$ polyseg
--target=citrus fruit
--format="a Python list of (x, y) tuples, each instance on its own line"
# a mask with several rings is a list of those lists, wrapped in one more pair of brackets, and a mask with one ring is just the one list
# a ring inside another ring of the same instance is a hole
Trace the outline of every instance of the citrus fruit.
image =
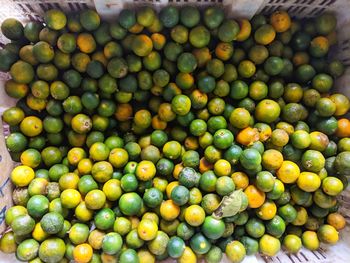
[(248, 199), (248, 203), (249, 207), (253, 208), (257, 208), (263, 205), (266, 196), (264, 192), (260, 190), (256, 187), (254, 185), (250, 185), (246, 188), (245, 188), (244, 192), (246, 195)]
[(11, 40), (18, 40), (23, 37), (23, 30), (24, 30), (23, 26), (19, 20), (12, 18), (8, 18), (4, 20), (1, 26), (1, 31), (4, 35), (6, 37)]
[(277, 171), (277, 177), (284, 183), (294, 183), (298, 178), (300, 174), (300, 170), (298, 166), (298, 165), (293, 162), (289, 161), (283, 161), (281, 166), (280, 167)]
[(206, 27), (202, 26), (197, 26), (192, 29), (191, 30), (189, 34), (189, 42), (196, 48), (202, 48), (206, 46), (209, 43), (210, 39), (210, 34)]
[(17, 166), (11, 173), (11, 177), (10, 175), (11, 180), (16, 186), (23, 187), (29, 185), (29, 183), (33, 180), (35, 176), (34, 171), (31, 167), (23, 165), (19, 165), (21, 166)]
[(233, 241), (229, 243), (228, 243), (226, 247), (225, 252), (228, 258), (233, 262), (238, 262), (236, 263), (243, 261), (244, 258), (246, 254), (246, 250), (244, 246), (241, 242), (237, 241)]
[(332, 226), (327, 224), (325, 224), (320, 227), (317, 232), (318, 237), (320, 240), (321, 241), (329, 244), (333, 244), (337, 242), (338, 240), (339, 239), (337, 230)]
[(42, 242), (40, 245), (38, 254), (40, 259), (45, 262), (46, 261), (52, 261), (57, 262), (63, 259), (63, 258), (65, 254), (66, 246), (63, 240), (62, 239), (53, 237), (54, 238), (49, 238)]
[(345, 226), (345, 221), (344, 217), (340, 214), (336, 212), (334, 213), (332, 213), (328, 214), (327, 219), (327, 223), (332, 226), (337, 230), (340, 230), (344, 228)]
[(302, 240), (303, 246), (310, 250), (316, 250), (319, 248), (320, 242), (316, 233), (317, 232), (311, 231), (305, 231), (302, 235)]
[(67, 20), (66, 16), (61, 10), (55, 9), (51, 9), (45, 13), (44, 19), (46, 24), (48, 25), (48, 27), (54, 30), (60, 30), (66, 26)]
[(202, 207), (201, 207), (197, 205), (192, 205), (185, 209), (185, 219), (188, 224), (192, 226), (198, 226), (202, 224), (204, 222), (205, 218), (205, 213)]
[(137, 214), (140, 210), (142, 206), (142, 200), (140, 196), (136, 193), (126, 193), (122, 195), (119, 200), (119, 207), (122, 213), (126, 215), (133, 215)]
[(206, 254), (209, 250), (211, 248), (211, 244), (209, 243), (208, 239), (200, 233), (196, 233), (190, 240), (190, 245), (194, 252), (195, 252), (198, 254)]
[(291, 19), (286, 11), (279, 11), (275, 12), (271, 15), (270, 20), (271, 25), (273, 26), (277, 33), (278, 31), (279, 33), (287, 31), (291, 26)]
[(279, 250), (281, 245), (279, 240), (271, 235), (265, 234), (259, 241), (259, 251), (263, 254), (268, 256), (272, 256), (276, 255)]
[(301, 249), (302, 243), (301, 239), (298, 236), (291, 234), (287, 235), (286, 235), (283, 240), (283, 245), (288, 252), (292, 253), (296, 253)]
[(221, 220), (216, 219), (211, 216), (207, 216), (209, 217), (206, 217), (202, 226), (201, 227), (203, 232), (205, 236), (211, 239), (217, 239), (221, 237), (224, 233), (225, 227), (224, 222)]
[(56, 234), (60, 232), (63, 228), (63, 225), (64, 219), (62, 215), (56, 212), (51, 212), (46, 214), (45, 214), (40, 221), (41, 228), (47, 233), (50, 234)]
[(257, 43), (264, 45), (270, 44), (275, 38), (276, 34), (274, 27), (268, 24), (264, 24), (266, 25), (263, 25), (256, 30), (254, 34), (254, 38)]
[(102, 249), (104, 253), (111, 255), (118, 253), (120, 251), (122, 247), (123, 241), (121, 237), (118, 233), (112, 232), (110, 232), (104, 236), (102, 243)]

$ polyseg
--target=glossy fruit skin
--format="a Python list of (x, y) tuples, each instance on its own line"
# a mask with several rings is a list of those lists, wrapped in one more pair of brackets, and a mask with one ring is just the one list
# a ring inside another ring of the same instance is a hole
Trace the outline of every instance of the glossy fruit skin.
[(256, 210), (256, 214), (260, 219), (267, 220), (271, 220), (275, 217), (277, 210), (276, 204), (274, 202), (270, 201), (266, 201), (265, 203)]
[(155, 188), (151, 188), (147, 190), (146, 190), (143, 197), (143, 200), (148, 207), (154, 208), (161, 204), (163, 197), (162, 193), (159, 189)]
[(272, 256), (276, 254), (280, 248), (280, 241), (277, 239), (269, 235), (265, 234), (259, 241), (259, 248), (261, 253), (266, 254), (264, 255)]
[(34, 177), (34, 172), (32, 168), (28, 166), (18, 166), (11, 172), (11, 176), (10, 177), (13, 183), (17, 186), (21, 187), (29, 185), (29, 184)]
[(33, 196), (28, 200), (27, 207), (29, 215), (30, 215), (35, 218), (39, 218), (43, 216), (43, 215), (47, 213), (49, 204), (49, 200), (43, 195), (37, 195)]
[(248, 199), (248, 203), (249, 207), (253, 208), (257, 208), (261, 206), (264, 202), (266, 197), (266, 194), (262, 191), (258, 189), (253, 185), (251, 185), (247, 187), (244, 192), (247, 195)]
[(290, 234), (290, 235), (285, 236), (284, 241), (283, 239), (283, 244), (286, 249), (290, 252), (293, 253), (297, 253), (300, 249), (302, 245), (301, 239), (298, 236)]
[(5, 19), (5, 20), (1, 26), (1, 30), (4, 35), (9, 39), (14, 40), (19, 40), (23, 35), (23, 25), (17, 20), (13, 18), (7, 18), (9, 19)]
[(264, 68), (266, 72), (270, 75), (276, 75), (280, 73), (282, 71), (283, 67), (283, 62), (281, 58), (277, 57), (270, 57), (265, 61), (264, 66)]
[(289, 204), (287, 204), (278, 208), (278, 212), (279, 216), (280, 216), (287, 222), (292, 222), (296, 219), (297, 215), (297, 212), (293, 206)]
[(345, 224), (343, 216), (338, 213), (329, 213), (327, 217), (327, 223), (334, 227), (336, 230), (340, 230), (344, 228)]
[(257, 150), (253, 149), (247, 149), (243, 151), (240, 157), (240, 162), (243, 167), (247, 169), (253, 169), (261, 163), (261, 156), (259, 152)]
[(305, 152), (302, 157), (302, 163), (303, 167), (309, 171), (314, 172), (318, 172), (323, 168), (325, 163), (325, 159), (321, 153), (317, 151), (311, 150), (309, 150)]
[(274, 185), (274, 179), (271, 173), (267, 172), (259, 172), (256, 179), (257, 179), (256, 183), (258, 188), (263, 191), (266, 192), (268, 192), (272, 190)]
[(255, 116), (257, 119), (257, 120), (268, 123), (274, 122), (279, 116), (280, 114), (280, 107), (275, 101), (266, 99), (261, 101), (260, 101), (256, 107), (255, 112)]
[(278, 215), (269, 221), (266, 227), (267, 232), (272, 235), (276, 237), (278, 237), (282, 236), (285, 231), (286, 227), (284, 220), (279, 216)]
[(338, 233), (334, 227), (330, 225), (326, 224), (324, 225), (323, 225), (318, 229), (317, 234), (320, 240), (321, 241), (329, 244), (333, 244), (337, 242), (339, 237), (338, 238)]
[(225, 228), (224, 222), (211, 217), (212, 216), (208, 216), (204, 221), (203, 225), (202, 226), (202, 230), (205, 236), (211, 239), (217, 239), (221, 237), (223, 235)]
[(94, 222), (97, 228), (98, 229), (102, 230), (106, 230), (112, 228), (113, 224), (114, 224), (115, 218), (114, 212), (110, 209), (109, 208), (105, 208), (101, 210), (95, 215)]
[(16, 255), (21, 261), (30, 260), (36, 257), (38, 253), (39, 247), (39, 243), (33, 239), (28, 239), (19, 244), (19, 245), (17, 248)]
[(49, 261), (47, 260), (53, 261), (57, 261), (61, 260), (64, 256), (65, 250), (65, 244), (63, 240), (58, 238), (50, 238), (41, 243), (41, 244), (39, 248), (39, 257), (44, 261)]
[(338, 195), (342, 191), (344, 187), (342, 182), (338, 178), (329, 176), (330, 177), (326, 177), (323, 181), (322, 179), (322, 188), (325, 193), (329, 195), (334, 196)]
[(203, 208), (198, 205), (192, 205), (185, 210), (185, 214), (184, 216), (187, 223), (192, 226), (199, 226), (204, 222), (205, 218), (205, 212)]
[(152, 253), (156, 255), (161, 255), (165, 253), (166, 251), (168, 241), (169, 243), (169, 238), (167, 234), (162, 231), (158, 231), (157, 234), (156, 238), (153, 240), (148, 244), (148, 248), (150, 251)]
[(231, 146), (233, 142), (234, 138), (234, 137), (230, 131), (225, 129), (220, 129), (216, 131), (214, 135), (214, 142), (213, 140), (214, 145), (220, 149), (225, 149)]
[(114, 254), (120, 251), (121, 248), (123, 243), (121, 236), (119, 234), (112, 232), (110, 233), (109, 233), (103, 238), (102, 245), (102, 250), (107, 254)]
[(174, 188), (171, 193), (171, 198), (175, 203), (176, 204), (181, 206), (187, 203), (190, 197), (190, 193), (186, 187), (179, 185)]
[(339, 154), (338, 154), (335, 160), (335, 167), (339, 173), (344, 174), (345, 174), (350, 170), (347, 160), (349, 160), (350, 158), (350, 152), (343, 152)]
[(306, 172), (302, 172), (299, 177), (297, 183), (298, 187), (307, 192), (312, 192), (318, 189), (321, 184), (321, 181), (318, 176), (314, 173)]
[(187, 96), (183, 95), (176, 95), (172, 100), (172, 110), (177, 114), (181, 116), (186, 115), (190, 110), (191, 106), (191, 102), (189, 98)]
[(190, 243), (191, 248), (197, 253), (200, 254), (204, 254), (208, 252), (211, 247), (211, 245), (209, 242), (202, 234), (198, 233), (191, 238)]
[(241, 129), (248, 127), (249, 125), (250, 114), (246, 109), (242, 108), (237, 108), (232, 111), (232, 112), (229, 119), (231, 124), (235, 127)]
[(247, 232), (250, 236), (254, 238), (258, 238), (262, 236), (265, 232), (265, 228), (266, 229), (262, 220), (256, 218), (253, 218), (249, 219), (245, 226), (245, 228)]
[(17, 245), (15, 241), (14, 233), (12, 232), (8, 232), (7, 234), (6, 232), (0, 240), (0, 250), (4, 253), (8, 254), (16, 252), (17, 246)]
[(45, 21), (49, 27), (55, 30), (59, 30), (63, 28), (66, 25), (67, 19), (65, 15), (62, 11), (56, 10), (50, 10), (50, 11), (46, 13), (45, 18), (44, 16)]
[(44, 215), (40, 222), (40, 224), (44, 231), (49, 234), (56, 234), (59, 232), (63, 229), (63, 223), (64, 219), (63, 216), (58, 213), (54, 212), (50, 212), (50, 213)]
[(241, 262), (245, 256), (246, 254), (246, 250), (242, 243), (238, 241), (233, 241), (229, 243), (228, 243), (226, 247), (225, 251), (229, 259), (233, 262)]
[(183, 254), (185, 249), (185, 245), (184, 241), (180, 238), (175, 236), (175, 237), (170, 238), (170, 239), (167, 246), (167, 251), (170, 257), (175, 258), (179, 258)]
[(218, 30), (218, 37), (221, 41), (225, 42), (229, 42), (235, 39), (239, 32), (239, 27), (238, 23), (234, 20), (225, 20), (220, 26)]
[(89, 262), (92, 258), (93, 254), (93, 250), (91, 246), (88, 244), (81, 244), (77, 246), (76, 246), (73, 251), (73, 256), (76, 261), (81, 262)]
[(138, 236), (142, 239), (146, 241), (153, 240), (156, 236), (158, 229), (158, 227), (156, 223), (150, 219), (142, 219), (140, 223), (137, 228), (138, 234)]
[(141, 208), (142, 204), (142, 200), (138, 194), (134, 193), (127, 193), (123, 195), (122, 195), (119, 200), (119, 205), (122, 212), (126, 215), (134, 215), (138, 213)]

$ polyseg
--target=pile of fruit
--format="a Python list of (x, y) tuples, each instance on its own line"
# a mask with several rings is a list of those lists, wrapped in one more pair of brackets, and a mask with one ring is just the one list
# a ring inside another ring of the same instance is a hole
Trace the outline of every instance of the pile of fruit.
[(59, 10), (48, 10), (44, 17), (44, 23), (30, 22), (24, 26), (15, 19), (6, 19), (1, 26), (2, 33), (11, 40), (0, 52), (0, 69), (11, 74), (5, 85), (6, 94), (18, 100), (17, 104), (4, 112), (2, 118), (10, 127), (11, 133), (5, 141), (13, 160), (22, 163), (15, 167), (10, 176), (15, 188), (13, 194), (14, 205), (5, 213), (9, 230), (1, 236), (0, 249), (6, 253), (15, 253), (20, 261), (39, 262), (152, 262), (170, 257), (186, 263), (202, 258), (211, 263), (220, 262), (224, 252), (232, 262), (241, 262), (245, 256), (257, 253), (273, 256), (282, 248), (291, 253), (297, 253), (302, 247), (316, 251), (322, 242), (334, 245), (338, 240), (338, 230), (345, 228), (345, 219), (337, 212), (339, 205), (337, 197), (347, 186), (346, 174), (350, 174), (350, 121), (344, 116), (350, 108), (348, 97), (338, 93), (330, 93), (335, 79), (344, 73), (342, 62), (328, 58), (329, 49), (336, 43), (336, 16), (325, 13), (313, 19), (292, 21), (287, 12), (278, 11), (269, 16), (257, 15), (250, 20), (235, 20), (224, 16), (224, 11), (218, 7), (209, 7), (201, 11), (189, 5), (179, 9), (168, 5), (157, 14), (150, 6), (135, 10), (123, 9), (115, 21), (105, 23), (93, 9), (67, 15)]

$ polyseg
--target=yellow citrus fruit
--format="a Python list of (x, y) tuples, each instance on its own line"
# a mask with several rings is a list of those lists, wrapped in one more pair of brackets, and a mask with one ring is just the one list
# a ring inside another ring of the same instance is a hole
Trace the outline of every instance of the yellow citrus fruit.
[(35, 175), (34, 171), (31, 167), (23, 165), (20, 165), (13, 169), (10, 176), (11, 180), (16, 186), (20, 187), (24, 187), (28, 185), (34, 179)]
[(277, 177), (284, 183), (295, 183), (298, 178), (300, 174), (300, 170), (298, 165), (291, 161), (283, 161), (281, 166), (277, 171)]
[(156, 172), (156, 168), (154, 164), (150, 161), (144, 160), (137, 164), (135, 173), (138, 179), (142, 181), (146, 181), (150, 180), (155, 176)]

